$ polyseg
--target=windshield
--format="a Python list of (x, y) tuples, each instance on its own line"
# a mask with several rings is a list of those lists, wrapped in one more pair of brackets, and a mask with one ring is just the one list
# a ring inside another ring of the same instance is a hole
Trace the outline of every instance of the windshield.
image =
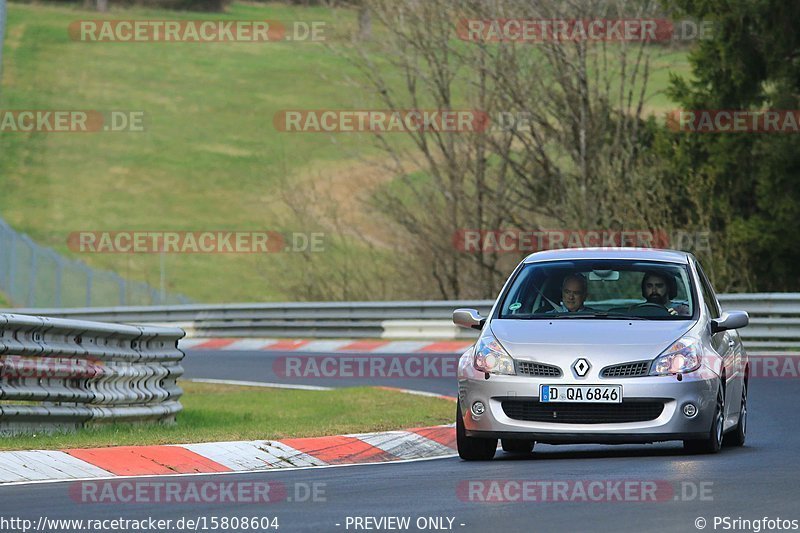
[(660, 320), (689, 320), (695, 315), (695, 299), (686, 265), (670, 263), (629, 260), (576, 260), (527, 264), (519, 271), (510, 287), (502, 297), (502, 303), (497, 319), (543, 319), (596, 318)]

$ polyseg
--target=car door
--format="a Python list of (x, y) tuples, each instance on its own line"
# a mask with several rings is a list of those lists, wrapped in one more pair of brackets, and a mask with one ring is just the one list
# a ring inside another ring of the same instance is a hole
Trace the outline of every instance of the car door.
[[(741, 403), (737, 401), (742, 395), (743, 371), (741, 364), (741, 349), (737, 332), (733, 330), (714, 333), (712, 337), (712, 345), (715, 351), (722, 357), (726, 378), (726, 396), (725, 400), (726, 420), (725, 427), (737, 422)], [(696, 263), (701, 287), (703, 304), (710, 319), (720, 318), (721, 314), (721, 309), (712, 286), (704, 272), (699, 262)]]

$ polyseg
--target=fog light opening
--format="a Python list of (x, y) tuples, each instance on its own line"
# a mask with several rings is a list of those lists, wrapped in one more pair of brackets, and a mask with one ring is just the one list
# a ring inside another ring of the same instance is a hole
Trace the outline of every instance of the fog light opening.
[(692, 403), (688, 403), (683, 405), (683, 412), (686, 417), (691, 418), (695, 417), (696, 416), (698, 411), (697, 407), (693, 404)]
[(481, 416), (485, 411), (485, 406), (481, 401), (477, 401), (472, 404), (471, 410), (473, 415), (476, 416)]

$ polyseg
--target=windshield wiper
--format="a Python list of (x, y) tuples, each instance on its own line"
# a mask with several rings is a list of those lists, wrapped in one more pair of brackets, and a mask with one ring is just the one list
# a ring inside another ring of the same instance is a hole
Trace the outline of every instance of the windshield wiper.
[(615, 313), (599, 312), (594, 315), (599, 318), (613, 318), (631, 320), (648, 320), (648, 318), (634, 315), (620, 314)]
[(550, 315), (550, 317), (575, 319), (582, 318), (620, 319), (629, 320), (647, 320), (647, 318), (638, 316), (619, 314), (603, 312), (583, 313), (585, 312), (574, 312), (572, 313), (561, 313)]
[(500, 319), (529, 320), (544, 320), (556, 318), (567, 318), (571, 319), (590, 318), (632, 320), (648, 320), (650, 317), (645, 317), (630, 315), (602, 312), (558, 312), (560, 313), (546, 314), (515, 315), (507, 316), (501, 316)]

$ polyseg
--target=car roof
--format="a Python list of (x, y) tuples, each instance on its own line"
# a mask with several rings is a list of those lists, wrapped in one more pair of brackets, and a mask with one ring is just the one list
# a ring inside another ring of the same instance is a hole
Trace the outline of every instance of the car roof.
[(561, 260), (597, 259), (620, 259), (647, 260), (688, 264), (693, 254), (682, 251), (662, 249), (614, 247), (600, 247), (598, 248), (568, 248), (542, 251), (531, 254), (524, 259), (523, 263), (530, 263), (542, 261)]

